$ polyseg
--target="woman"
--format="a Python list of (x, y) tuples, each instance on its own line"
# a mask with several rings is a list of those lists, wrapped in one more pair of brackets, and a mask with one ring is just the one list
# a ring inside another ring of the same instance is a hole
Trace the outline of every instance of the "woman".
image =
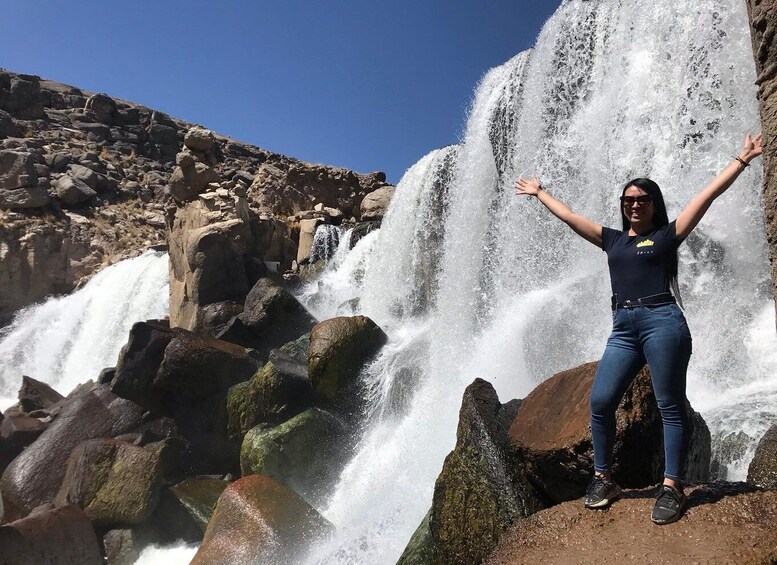
[(687, 447), (688, 425), (685, 407), (686, 371), (691, 352), (691, 337), (683, 314), (670, 290), (676, 288), (677, 266), (677, 249), (702, 218), (714, 200), (728, 188), (751, 161), (762, 153), (761, 133), (752, 139), (748, 133), (742, 151), (710, 184), (695, 197), (673, 222), (669, 222), (662, 194), (657, 184), (649, 179), (634, 179), (625, 185), (621, 198), (622, 231), (607, 228), (573, 212), (570, 208), (546, 192), (534, 176), (530, 181), (522, 178), (515, 183), (516, 195), (536, 196), (547, 209), (585, 239), (607, 252), (612, 289), (613, 327), (595, 377), (590, 401), (595, 473), (584, 497), (584, 505), (589, 508), (605, 508), (621, 495), (621, 488), (611, 480), (611, 461), (615, 431), (615, 411), (625, 391), (645, 362), (651, 370), (653, 387), (663, 422), (665, 454), (665, 476), (652, 512), (652, 521), (658, 524), (669, 524), (680, 518), (686, 501), (681, 480)]

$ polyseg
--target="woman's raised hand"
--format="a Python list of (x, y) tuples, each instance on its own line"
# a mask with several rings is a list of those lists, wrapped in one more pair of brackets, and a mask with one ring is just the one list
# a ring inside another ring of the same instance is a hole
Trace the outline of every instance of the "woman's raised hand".
[(748, 163), (755, 158), (762, 154), (762, 134), (760, 133), (751, 139), (749, 132), (746, 136), (743, 149), (739, 157)]
[(542, 189), (540, 182), (534, 175), (530, 180), (519, 178), (515, 183), (516, 195), (522, 195), (537, 196)]

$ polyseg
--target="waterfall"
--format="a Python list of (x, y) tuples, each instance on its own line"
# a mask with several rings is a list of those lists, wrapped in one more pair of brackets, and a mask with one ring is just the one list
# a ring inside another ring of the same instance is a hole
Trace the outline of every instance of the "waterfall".
[[(311, 549), (308, 563), (394, 563), (431, 503), (434, 481), (454, 443), (458, 409), (464, 387), (479, 376), (493, 383), (503, 402), (524, 395), (551, 374), (600, 357), (610, 327), (609, 288), (605, 255), (550, 215), (536, 199), (514, 196), (512, 186), (515, 177), (536, 174), (548, 190), (578, 212), (605, 225), (619, 228), (618, 195), (628, 179), (647, 175), (663, 187), (670, 218), (675, 216), (738, 153), (746, 133), (760, 130), (746, 8), (737, 0), (702, 0), (693, 3), (566, 0), (543, 28), (534, 48), (487, 72), (477, 88), (460, 145), (426, 155), (405, 174), (369, 252), (359, 251), (363, 274), (340, 278), (339, 292), (386, 330), (391, 342), (363, 373), (372, 401), (371, 415), (354, 456), (323, 513), (339, 528), (335, 536)], [(762, 174), (755, 164), (718, 200), (680, 251), (680, 284), (695, 345), (689, 371), (688, 396), (711, 426), (716, 476), (742, 480), (756, 442), (777, 417), (777, 349), (760, 194)], [(308, 301), (324, 289), (308, 289)]]
[(11, 323), (0, 331), (0, 359), (4, 360), (0, 368), (0, 409), (15, 403), (22, 375), (27, 375), (47, 383), (65, 396), (78, 384), (97, 377), (102, 368), (115, 365), (121, 347), (126, 343), (129, 330), (134, 322), (148, 319), (166, 317), (168, 312), (168, 254), (149, 251), (138, 257), (122, 261), (99, 272), (82, 288), (68, 296), (51, 298), (42, 303), (28, 307), (18, 312)]
[(310, 263), (314, 263), (321, 260), (326, 261), (332, 258), (339, 246), (341, 236), (346, 230), (338, 226), (326, 224), (320, 224), (317, 228), (314, 234), (314, 238), (310, 254)]

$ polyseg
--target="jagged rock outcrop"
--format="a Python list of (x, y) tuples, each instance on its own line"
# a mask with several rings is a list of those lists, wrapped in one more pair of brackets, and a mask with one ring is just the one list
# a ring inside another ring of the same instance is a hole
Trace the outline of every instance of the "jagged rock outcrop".
[(769, 251), (773, 295), (777, 301), (777, 43), (774, 38), (777, 33), (777, 3), (772, 0), (746, 0), (750, 23), (750, 29), (757, 75), (756, 79), (763, 137), (763, 164), (764, 178), (763, 199), (765, 227)]
[(584, 565), (619, 565), (623, 563), (647, 563), (662, 565), (681, 563), (703, 563), (772, 564), (777, 558), (777, 491), (760, 491), (741, 483), (714, 483), (691, 489), (687, 511), (678, 523), (658, 528), (650, 523), (654, 489), (631, 491), (605, 511), (593, 511), (583, 508), (581, 501), (566, 502), (517, 521), (513, 527), (503, 535), (496, 549), (485, 562), (490, 565), (511, 565), (517, 563), (572, 563)]
[(263, 475), (250, 475), (233, 483), (226, 488), (219, 499), (199, 550), (192, 561), (192, 565), (248, 565), (282, 563), (293, 563), (303, 555), (308, 543), (332, 531), (332, 525), (300, 497), (291, 490)]
[(503, 408), (492, 385), (481, 379), (476, 379), (465, 391), (459, 415), (456, 446), (447, 457), (435, 485), (429, 528), (435, 547), (436, 563), (461, 564), (480, 563), (495, 546), (502, 532), (517, 518), (530, 515), (544, 506), (527, 479), (523, 463), (513, 456), (507, 431), (500, 413)]
[(309, 164), (224, 137), (154, 110), (102, 94), (91, 94), (78, 88), (0, 69), (0, 308), (0, 319), (7, 318), (13, 311), (51, 294), (67, 293), (100, 268), (164, 242), (166, 218), (175, 214), (173, 195), (183, 202), (219, 188), (239, 194), (263, 223), (264, 251), (256, 258), (275, 261), (287, 269), (296, 257), (299, 218), (288, 217), (322, 203), (353, 222), (364, 195), (386, 185), (383, 173), (358, 174), (345, 169)]
[[(590, 418), (589, 402), (591, 388), (598, 363), (589, 363), (553, 376), (536, 387), (523, 401), (510, 427), (511, 442), (525, 457), (532, 482), (549, 501), (556, 503), (581, 497), (593, 472), (593, 454), (589, 424)], [(624, 396), (616, 413), (617, 427), (613, 461), (613, 478), (622, 486), (639, 488), (659, 482), (663, 476), (663, 436), (661, 419), (652, 390), (649, 372), (645, 367), (638, 375)], [(686, 480), (698, 482), (707, 480), (711, 457), (710, 434), (702, 418), (687, 405), (687, 409), (692, 429), (690, 446), (686, 466)]]

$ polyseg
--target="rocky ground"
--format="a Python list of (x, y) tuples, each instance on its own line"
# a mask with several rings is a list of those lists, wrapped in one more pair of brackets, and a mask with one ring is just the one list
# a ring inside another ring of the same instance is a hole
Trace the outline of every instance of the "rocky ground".
[(666, 526), (655, 526), (649, 520), (655, 488), (629, 490), (609, 510), (593, 511), (583, 508), (581, 500), (566, 502), (520, 520), (504, 534), (494, 552), (485, 562), (490, 565), (542, 563), (565, 564), (613, 564), (632, 563), (666, 565), (679, 563), (712, 564), (767, 564), (777, 562), (777, 490), (762, 491), (743, 484), (721, 483), (690, 488), (687, 512), (679, 522)]
[[(274, 223), (289, 241), (271, 259), (287, 269), (306, 256), (297, 253), (301, 222), (307, 220), (310, 239), (317, 223), (378, 219), (385, 208), (387, 186), (384, 173), (359, 174), (346, 169), (307, 163), (219, 135), (191, 136), (188, 150), (200, 157), (189, 169), (175, 162), (193, 125), (142, 106), (37, 77), (0, 70), (0, 321), (17, 309), (51, 294), (67, 293), (105, 265), (139, 253), (153, 245), (164, 245), (167, 217), (175, 207), (176, 181), (200, 183), (199, 192), (209, 183), (243, 193), (248, 207), (258, 216)], [(365, 196), (383, 188), (364, 203)]]

